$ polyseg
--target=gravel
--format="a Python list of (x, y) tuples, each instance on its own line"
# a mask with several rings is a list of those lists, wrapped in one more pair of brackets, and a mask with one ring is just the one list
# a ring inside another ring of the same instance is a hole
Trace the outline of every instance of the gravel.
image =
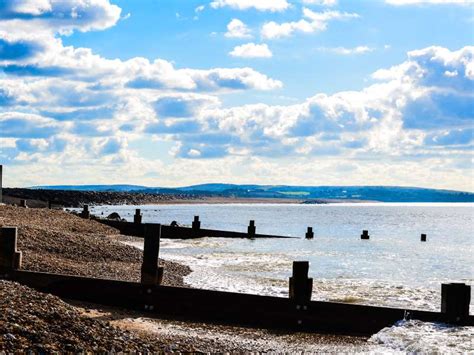
[[(59, 210), (37, 209), (27, 209), (10, 206), (0, 206), (0, 226), (18, 226), (18, 248), (23, 254), (23, 268), (27, 270), (49, 272), (82, 276), (114, 279), (128, 281), (139, 281), (142, 258), (142, 252), (136, 248), (122, 244), (117, 239), (118, 230), (91, 220), (85, 220), (77, 216)], [(182, 278), (191, 272), (189, 267), (173, 262), (160, 259), (160, 265), (165, 267), (163, 284), (174, 286), (184, 286)]]
[(65, 352), (169, 352), (178, 348), (182, 351), (194, 351), (193, 346), (184, 344), (177, 345), (168, 339), (163, 341), (156, 337), (149, 337), (118, 328), (107, 321), (85, 316), (79, 309), (66, 303), (54, 296), (38, 292), (14, 282), (0, 280), (0, 340), (0, 352), (10, 353), (14, 352), (29, 351), (41, 353)]

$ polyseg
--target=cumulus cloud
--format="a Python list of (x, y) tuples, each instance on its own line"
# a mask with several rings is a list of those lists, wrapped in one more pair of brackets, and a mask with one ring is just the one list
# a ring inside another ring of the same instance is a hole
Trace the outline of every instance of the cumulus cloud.
[[(128, 60), (110, 59), (96, 54), (90, 49), (63, 45), (61, 37), (75, 31), (86, 31), (103, 29), (114, 25), (120, 17), (120, 9), (106, 0), (73, 0), (65, 2), (42, 0), (44, 1), (0, 2), (0, 131), (0, 160), (14, 165), (28, 164), (32, 168), (37, 160), (55, 170), (72, 164), (95, 166), (99, 169), (116, 164), (148, 163), (129, 147), (128, 142), (150, 134), (154, 137), (200, 134), (203, 126), (199, 118), (203, 111), (214, 109), (220, 105), (219, 99), (211, 94), (247, 90), (271, 90), (280, 88), (282, 83), (251, 68), (214, 68), (206, 69), (176, 68), (171, 62), (160, 59), (153, 60), (137, 57)], [(200, 147), (202, 157), (213, 155), (210, 148)], [(195, 12), (201, 12), (203, 8), (197, 8)]]
[(246, 10), (252, 8), (261, 11), (265, 11), (276, 12), (283, 11), (289, 8), (290, 4), (285, 0), (261, 0), (257, 1), (249, 0), (216, 0), (211, 2), (210, 6), (213, 8), (228, 7), (240, 10)]
[(209, 108), (213, 106), (217, 106), (219, 104), (219, 100), (213, 96), (193, 95), (187, 95), (180, 94), (174, 95), (163, 96), (159, 98), (153, 104), (155, 111), (159, 117), (192, 117), (197, 115), (204, 107)]
[(60, 125), (53, 120), (37, 115), (18, 112), (9, 112), (5, 113), (0, 113), (0, 137), (19, 138), (48, 138), (60, 132)]
[(359, 14), (353, 13), (334, 11), (315, 12), (307, 8), (303, 8), (303, 18), (298, 21), (278, 23), (271, 21), (264, 24), (261, 29), (261, 34), (263, 38), (270, 39), (276, 39), (290, 36), (296, 32), (308, 33), (321, 32), (326, 30), (329, 22), (336, 20), (342, 20), (354, 18), (359, 18)]
[(200, 124), (197, 120), (188, 119), (179, 120), (165, 121), (162, 120), (148, 124), (144, 132), (156, 135), (173, 134), (186, 134), (199, 133), (202, 128)]
[(247, 25), (240, 20), (238, 19), (232, 19), (227, 26), (227, 31), (225, 34), (226, 37), (231, 38), (252, 38), (251, 31), (247, 26)]
[[(32, 82), (33, 78), (58, 78), (62, 82), (71, 81), (68, 90), (76, 86), (84, 87), (85, 83), (97, 82), (94, 96), (106, 95), (107, 91), (125, 90), (124, 88), (137, 89), (191, 91), (220, 91), (256, 89), (261, 90), (269, 90), (281, 87), (281, 82), (270, 78), (250, 68), (212, 68), (207, 70), (181, 69), (175, 68), (173, 64), (160, 58), (153, 61), (139, 57), (132, 58), (128, 60), (108, 59), (94, 53), (89, 48), (75, 48), (71, 46), (64, 46), (60, 38), (54, 35), (67, 28), (84, 31), (103, 28), (108, 14), (120, 13), (119, 8), (105, 0), (75, 0), (66, 2), (46, 1), (42, 4), (31, 1), (29, 6), (16, 6), (17, 2), (3, 4), (0, 8), (0, 69), (11, 77), (22, 77)], [(46, 31), (40, 26), (36, 27), (36, 20), (45, 22), (51, 31)], [(63, 25), (54, 27), (57, 16)], [(114, 24), (116, 20), (107, 22), (108, 26)], [(30, 26), (35, 26), (35, 31), (31, 30)], [(81, 96), (88, 96), (81, 92)], [(16, 21), (13, 25), (10, 21)]]
[[(104, 58), (89, 49), (63, 45), (62, 33), (100, 29), (116, 22), (112, 4), (106, 1), (83, 0), (78, 8), (82, 18), (76, 20), (69, 9), (64, 19), (58, 15), (58, 1), (23, 1), (20, 5), (0, 2), (0, 93), (0, 161), (9, 163), (16, 176), (24, 176), (23, 184), (40, 184), (42, 175), (51, 183), (77, 182), (77, 170), (81, 170), (83, 181), (97, 182), (97, 176), (104, 176), (108, 183), (124, 178), (129, 182), (154, 184), (150, 176), (161, 176), (164, 184), (192, 183), (198, 180), (241, 179), (242, 166), (246, 167), (246, 178), (258, 180), (270, 176), (277, 182), (296, 183), (324, 175), (324, 183), (341, 183), (349, 171), (364, 170), (365, 174), (355, 174), (350, 183), (366, 183), (366, 176), (372, 176), (371, 183), (424, 184), (437, 169), (444, 169), (443, 177), (463, 186), (472, 185), (472, 175), (461, 162), (471, 161), (474, 88), (474, 48), (469, 46), (456, 50), (434, 47), (411, 51), (402, 63), (375, 72), (369, 85), (361, 90), (338, 92), (330, 95), (321, 93), (290, 105), (259, 104), (232, 106), (218, 95), (245, 90), (274, 90), (283, 87), (281, 82), (251, 68), (215, 68), (203, 69), (181, 68), (164, 59), (151, 60), (138, 57), (124, 60)], [(325, 30), (330, 21), (355, 18), (359, 15), (335, 11), (315, 12), (304, 8), (302, 21), (277, 24), (272, 39), (300, 32), (310, 33)], [(228, 6), (243, 9), (265, 6), (265, 1), (250, 5), (237, 1), (220, 1), (213, 7)], [(336, 54), (364, 54), (370, 47), (361, 46), (353, 48), (336, 48)], [(247, 56), (258, 46), (265, 51), (268, 46), (249, 43), (238, 47)], [(172, 163), (165, 164), (159, 159), (168, 154), (173, 154)], [(397, 169), (411, 170), (410, 177), (397, 173)], [(193, 171), (192, 176), (182, 176), (184, 170)]]
[(110, 3), (109, 0), (70, 0), (66, 1), (44, 0), (13, 0), (11, 1), (2, 1), (0, 5), (0, 29), (6, 29), (14, 27), (21, 27), (26, 32), (34, 29), (34, 31), (45, 30), (67, 34), (74, 30), (85, 31), (96, 30), (100, 30), (111, 27), (120, 19), (121, 9), (117, 6)]
[(236, 47), (228, 54), (235, 57), (250, 58), (268, 58), (272, 57), (272, 53), (269, 48), (267, 44), (262, 44), (248, 43)]
[(141, 89), (145, 88), (154, 89), (162, 89), (169, 88), (177, 90), (198, 91), (208, 92), (213, 91), (246, 90), (248, 89), (271, 90), (279, 88), (283, 85), (280, 81), (272, 79), (250, 68), (237, 68), (233, 69), (217, 68), (207, 70), (185, 69), (175, 70), (169, 62), (164, 66), (170, 70), (163, 71), (162, 68), (156, 68), (156, 65), (152, 66), (148, 71), (146, 67), (142, 67), (136, 77), (127, 83), (127, 87)]
[[(178, 132), (173, 138), (181, 143), (175, 151), (176, 156), (189, 158), (212, 157), (226, 155), (248, 155), (268, 157), (299, 156), (396, 156), (410, 159), (414, 156), (435, 154), (430, 147), (441, 146), (459, 147), (471, 144), (470, 137), (474, 113), (471, 103), (474, 97), (469, 67), (472, 65), (474, 50), (468, 47), (453, 52), (444, 48), (434, 47), (409, 53), (405, 62), (397, 66), (387, 69), (379, 83), (375, 83), (360, 91), (341, 92), (332, 95), (318, 94), (301, 103), (287, 106), (275, 106), (260, 104), (226, 108), (217, 107), (201, 110), (198, 116), (201, 127), (209, 134), (222, 135), (223, 139), (217, 143), (196, 133), (183, 135)], [(443, 72), (455, 69), (464, 78), (446, 77)]]

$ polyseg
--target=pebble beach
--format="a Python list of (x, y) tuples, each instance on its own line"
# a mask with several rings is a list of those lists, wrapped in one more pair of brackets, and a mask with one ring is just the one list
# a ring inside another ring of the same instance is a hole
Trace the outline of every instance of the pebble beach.
[[(277, 333), (265, 330), (163, 319), (150, 319), (148, 314), (64, 300), (31, 289), (13, 282), (0, 280), (0, 352), (25, 351), (29, 350), (48, 353), (60, 351), (89, 352), (206, 352), (355, 352), (371, 349), (366, 338), (358, 337), (294, 333)], [(121, 243), (122, 238), (116, 230), (91, 220), (85, 220), (61, 210), (37, 209), (0, 205), (0, 226), (17, 226), (19, 231), (18, 249), (23, 253), (23, 268), (29, 270), (131, 281), (139, 281), (142, 252), (135, 248)], [(160, 259), (160, 265), (165, 268), (163, 284), (187, 288), (184, 277), (193, 271), (189, 267), (173, 262)]]

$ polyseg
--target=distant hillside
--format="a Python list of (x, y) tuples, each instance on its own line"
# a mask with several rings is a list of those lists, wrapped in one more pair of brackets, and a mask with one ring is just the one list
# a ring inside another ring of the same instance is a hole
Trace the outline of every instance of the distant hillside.
[(50, 186), (38, 186), (33, 188), (40, 189), (71, 190), (82, 191), (107, 191), (170, 194), (206, 195), (211, 196), (250, 198), (295, 198), (308, 201), (332, 199), (345, 200), (365, 200), (387, 202), (474, 202), (474, 193), (458, 191), (421, 188), (413, 187), (381, 186), (297, 186), (275, 185), (241, 185), (212, 183), (214, 184), (204, 184), (175, 188), (150, 187), (131, 185), (88, 185), (76, 186), (72, 185)]

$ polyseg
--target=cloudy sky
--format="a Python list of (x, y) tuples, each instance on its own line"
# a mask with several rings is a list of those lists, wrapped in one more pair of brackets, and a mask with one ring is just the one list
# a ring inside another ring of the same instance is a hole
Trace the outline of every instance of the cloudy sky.
[(474, 4), (472, 0), (94, 0), (0, 0), (0, 163), (5, 165), (4, 185), (74, 184), (127, 183), (154, 186), (179, 186), (209, 182), (322, 185), (390, 185), (431, 187), (474, 191), (473, 153), (474, 83)]

